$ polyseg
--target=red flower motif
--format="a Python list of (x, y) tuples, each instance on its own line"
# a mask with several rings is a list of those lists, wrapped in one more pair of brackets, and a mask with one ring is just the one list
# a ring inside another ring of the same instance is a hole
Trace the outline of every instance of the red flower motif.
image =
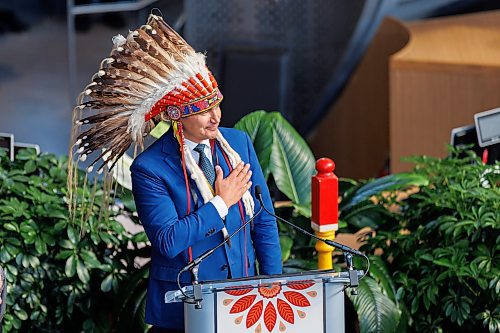
[[(242, 313), (235, 319), (234, 323), (238, 325), (244, 320), (247, 329), (255, 325), (255, 332), (262, 332), (263, 325), (259, 322), (262, 317), (263, 323), (268, 332), (272, 332), (278, 322), (278, 314), (286, 322), (290, 324), (294, 324), (295, 320), (294, 310), (291, 306), (302, 307), (312, 306), (307, 296), (316, 298), (317, 294), (316, 290), (299, 292), (313, 286), (315, 282), (309, 281), (295, 281), (285, 286), (293, 290), (283, 291), (280, 283), (272, 284), (266, 284), (260, 285), (257, 289), (257, 293), (248, 294), (255, 290), (247, 286), (243, 286), (244, 289), (230, 290), (225, 291), (226, 294), (236, 296), (236, 298), (227, 298), (223, 300), (223, 305), (228, 306), (236, 299), (229, 312), (231, 314)], [(306, 317), (306, 313), (297, 309), (298, 318), (302, 319)], [(279, 320), (279, 331), (287, 330), (285, 324)], [(279, 295), (285, 296), (284, 298), (276, 297)], [(271, 301), (274, 297), (277, 301)], [(246, 314), (241, 312), (248, 310)]]
[(270, 284), (268, 285), (263, 285), (259, 286), (258, 290), (261, 296), (268, 299), (274, 298), (276, 296), (280, 293), (282, 288), (280, 284)]
[(239, 299), (231, 308), (230, 312), (231, 314), (235, 313), (239, 313), (249, 308), (257, 297), (257, 295), (248, 295)]
[(241, 296), (246, 294), (252, 291), (252, 289), (250, 288), (248, 289), (241, 289), (226, 291), (227, 294), (234, 296)]
[(303, 290), (308, 288), (314, 285), (314, 282), (306, 281), (295, 281), (288, 284), (287, 285), (289, 288), (297, 290)]
[(246, 327), (248, 328), (254, 325), (260, 318), (262, 314), (263, 308), (263, 300), (260, 300), (251, 307), (247, 316), (246, 323)]
[(288, 301), (295, 306), (304, 307), (310, 306), (310, 303), (306, 297), (298, 292), (292, 291), (288, 291), (283, 293), (283, 294)]
[(286, 321), (292, 324), (294, 323), (294, 315), (293, 310), (290, 305), (286, 302), (278, 298), (277, 303), (278, 311), (281, 317)]
[(272, 303), (270, 302), (269, 301), (264, 312), (264, 324), (270, 333), (273, 329), (276, 323), (277, 317), (276, 310)]

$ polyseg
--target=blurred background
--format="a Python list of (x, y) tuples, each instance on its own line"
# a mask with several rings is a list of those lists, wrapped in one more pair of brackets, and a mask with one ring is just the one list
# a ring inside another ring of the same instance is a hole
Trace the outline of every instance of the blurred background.
[(158, 8), (166, 20), (198, 51), (206, 51), (209, 65), (221, 86), (225, 98), (222, 105), (224, 126), (231, 126), (244, 115), (255, 110), (280, 111), (308, 141), (316, 157), (327, 156), (336, 160), (338, 176), (365, 178), (406, 170), (399, 157), (416, 154), (445, 155), (451, 129), (473, 123), (473, 114), (499, 106), (500, 84), (500, 21), (498, 0), (252, 0), (138, 0), (134, 1), (84, 0), (1, 0), (0, 5), (0, 132), (13, 135), (15, 142), (37, 144), (42, 152), (67, 154), (71, 123), (71, 113), (76, 96), (87, 84), (111, 49), (111, 37), (143, 25), (152, 8)]

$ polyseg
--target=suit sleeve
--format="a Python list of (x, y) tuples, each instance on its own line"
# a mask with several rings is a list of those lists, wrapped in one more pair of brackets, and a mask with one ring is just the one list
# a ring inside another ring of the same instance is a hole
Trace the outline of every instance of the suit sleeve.
[[(254, 228), (252, 232), (252, 239), (259, 264), (260, 274), (282, 274), (282, 269), (281, 252), (277, 225), (276, 220), (273, 216), (264, 211), (260, 215), (256, 217), (254, 224)], [(274, 213), (273, 205), (267, 185), (260, 165), (257, 156), (250, 138), (245, 133), (249, 155), (249, 162), (251, 166), (252, 174), (252, 192), (256, 206), (256, 211), (260, 204), (254, 194), (256, 185), (260, 185), (262, 192), (262, 196), (265, 208)]]
[(146, 233), (153, 247), (157, 249), (161, 254), (169, 258), (173, 258), (181, 252), (185, 250), (190, 246), (212, 234), (214, 231), (218, 231), (222, 229), (224, 225), (214, 205), (209, 202), (187, 215), (181, 218), (179, 217), (174, 203), (168, 192), (166, 183), (152, 171), (136, 160), (131, 168), (132, 176), (132, 189), (139, 217), (144, 227)]

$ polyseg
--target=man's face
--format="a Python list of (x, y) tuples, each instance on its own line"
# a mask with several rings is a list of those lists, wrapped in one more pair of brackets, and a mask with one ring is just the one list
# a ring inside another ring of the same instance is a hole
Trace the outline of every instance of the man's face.
[(194, 142), (198, 143), (206, 139), (215, 139), (216, 137), (221, 117), (221, 111), (219, 106), (217, 106), (203, 113), (190, 116), (185, 118), (181, 118), (181, 122), (183, 126), (183, 131), (186, 138)]

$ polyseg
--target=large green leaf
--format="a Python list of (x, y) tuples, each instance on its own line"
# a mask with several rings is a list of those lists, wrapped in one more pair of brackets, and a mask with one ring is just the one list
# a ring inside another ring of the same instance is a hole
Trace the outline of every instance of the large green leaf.
[(382, 206), (374, 204), (370, 200), (358, 205), (351, 209), (350, 208), (344, 216), (343, 214), (343, 218), (348, 224), (348, 225), (352, 226), (357, 230), (361, 229), (365, 227), (369, 227), (373, 229), (377, 229), (380, 225), (387, 221), (387, 217), (390, 215), (386, 208)]
[(279, 237), (281, 250), (282, 262), (286, 262), (290, 256), (292, 247), (293, 245), (293, 240), (290, 236), (284, 235), (280, 235)]
[(395, 304), (399, 304), (396, 298), (396, 288), (392, 278), (384, 262), (380, 256), (372, 255), (368, 258), (370, 258), (370, 276), (374, 278), (378, 282), (383, 289), (383, 291)]
[(421, 175), (413, 174), (402, 173), (390, 175), (376, 179), (365, 184), (355, 190), (348, 192), (341, 202), (339, 209), (343, 211), (349, 209), (373, 196), (385, 191), (398, 190), (402, 190), (411, 186), (426, 186), (429, 182), (427, 178)]
[(272, 115), (264, 111), (256, 111), (249, 114), (244, 117), (234, 125), (234, 128), (244, 131), (248, 134), (252, 141), (263, 172), (266, 180), (270, 172), (270, 161), (273, 144)]
[(150, 266), (148, 263), (131, 276), (127, 278), (127, 282), (122, 284), (118, 294), (117, 307), (115, 311), (116, 320), (118, 324), (117, 332), (131, 332), (133, 333), (146, 332), (149, 326), (145, 322), (145, 309), (146, 293)]
[(290, 199), (302, 215), (310, 216), (311, 186), (311, 178), (315, 173), (315, 160), (311, 150), (305, 141), (285, 118), (278, 112), (274, 112), (256, 111), (242, 118), (234, 127), (246, 132), (252, 140), (263, 171), (266, 177), (271, 172), (278, 189)]
[(369, 277), (365, 277), (360, 283), (358, 289), (359, 294), (355, 296), (348, 294), (353, 303), (358, 315), (360, 322), (360, 333), (389, 333), (396, 332), (401, 316), (401, 312), (390, 298), (383, 293), (379, 284), (373, 279)]
[(171, 125), (171, 123), (167, 121), (161, 121), (153, 128), (149, 134), (155, 138), (157, 139), (161, 137), (162, 135), (168, 131)]
[(272, 113), (273, 117), (273, 145), (270, 168), (277, 186), (281, 192), (282, 192), (296, 204), (303, 205), (310, 203), (311, 199), (311, 178), (315, 173), (315, 160), (312, 152), (305, 141), (291, 125), (278, 112)]

